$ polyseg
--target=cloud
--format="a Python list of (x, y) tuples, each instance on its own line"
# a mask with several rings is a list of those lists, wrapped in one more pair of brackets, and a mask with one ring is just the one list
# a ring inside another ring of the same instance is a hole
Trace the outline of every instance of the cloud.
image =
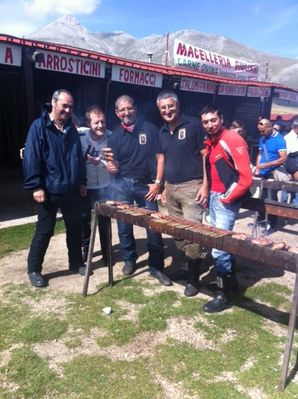
[(82, 15), (90, 15), (96, 12), (96, 10), (101, 4), (101, 0), (0, 0), (0, 32), (6, 34), (20, 37), (25, 36), (41, 28), (53, 19), (59, 16), (68, 14), (77, 16)]
[(65, 1), (57, 0), (21, 0), (23, 5), (24, 11), (28, 16), (38, 19), (39, 18), (45, 18), (51, 15), (64, 15), (68, 14), (73, 15), (88, 14), (92, 14), (100, 4), (102, 0), (63, 0)]

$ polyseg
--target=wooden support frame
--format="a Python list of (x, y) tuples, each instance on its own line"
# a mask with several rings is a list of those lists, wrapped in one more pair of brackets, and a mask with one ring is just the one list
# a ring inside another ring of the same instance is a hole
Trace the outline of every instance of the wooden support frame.
[(291, 352), (292, 352), (292, 349), (295, 329), (296, 321), (298, 306), (298, 257), (297, 255), (296, 264), (296, 275), (294, 288), (292, 305), (289, 322), (288, 327), (288, 331), (286, 344), (284, 354), (281, 370), (279, 389), (280, 391), (284, 391), (286, 384)]
[[(286, 257), (282, 267), (281, 265), (273, 262), (273, 266), (296, 273), (290, 317), (288, 327), (287, 339), (283, 359), (281, 370), (279, 388), (280, 391), (284, 391), (286, 385), (289, 365), (292, 349), (295, 329), (298, 306), (298, 255), (294, 255), (295, 264), (293, 264), (293, 257), (288, 265)], [(83, 289), (83, 296), (86, 297), (87, 295), (89, 280), (91, 269), (91, 265), (94, 248), (94, 244), (96, 232), (96, 228), (98, 223), (98, 207), (99, 203), (95, 202), (92, 212), (91, 233), (91, 238), (89, 248), (85, 275)], [(115, 216), (115, 214), (109, 215), (110, 222), (109, 222), (108, 245), (108, 277), (109, 285), (113, 287), (113, 278), (112, 255), (111, 257), (112, 249), (112, 241), (111, 218)], [(266, 247), (262, 248), (263, 258), (258, 256), (260, 255), (252, 250), (251, 254), (254, 254), (254, 258), (258, 258), (262, 263), (271, 255), (265, 253), (269, 251)], [(226, 240), (225, 244), (227, 252), (235, 252), (232, 247), (235, 247), (234, 239), (227, 237), (224, 239)], [(243, 246), (252, 244), (239, 241), (237, 250), (237, 254), (245, 257), (246, 251), (242, 254)], [(150, 225), (151, 229), (158, 231), (159, 227), (155, 220)], [(175, 236), (175, 226), (173, 229), (173, 236)], [(145, 227), (141, 222), (140, 226)]]
[[(87, 260), (82, 294), (85, 298), (87, 295), (89, 283), (89, 279), (91, 272), (92, 261), (94, 250), (94, 245), (96, 233), (96, 229), (98, 225), (98, 203), (95, 201), (94, 208), (92, 211), (91, 222), (91, 234)], [(108, 277), (109, 285), (112, 286), (113, 284), (113, 275), (112, 252), (112, 237), (111, 218), (109, 218), (108, 227), (107, 241), (108, 255)]]

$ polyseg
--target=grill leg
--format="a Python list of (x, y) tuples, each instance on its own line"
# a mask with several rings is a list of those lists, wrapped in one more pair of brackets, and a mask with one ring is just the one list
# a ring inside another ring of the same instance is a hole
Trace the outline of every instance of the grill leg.
[(290, 358), (293, 342), (296, 320), (298, 305), (298, 257), (297, 255), (296, 263), (297, 267), (296, 268), (296, 276), (294, 290), (292, 306), (289, 322), (288, 329), (288, 334), (287, 339), (281, 371), (281, 374), (279, 388), (280, 391), (284, 391), (286, 383), (287, 376)]
[(85, 298), (87, 295), (88, 287), (89, 283), (89, 279), (91, 270), (91, 264), (93, 256), (94, 248), (94, 244), (96, 232), (97, 225), (98, 223), (97, 206), (98, 202), (95, 202), (94, 207), (92, 211), (91, 222), (91, 235), (89, 247), (87, 260), (85, 274), (83, 288), (83, 292), (82, 294)]
[(113, 273), (112, 254), (112, 233), (111, 222), (111, 218), (109, 218), (108, 225), (107, 243), (108, 259), (108, 271), (109, 285), (112, 286), (113, 286)]

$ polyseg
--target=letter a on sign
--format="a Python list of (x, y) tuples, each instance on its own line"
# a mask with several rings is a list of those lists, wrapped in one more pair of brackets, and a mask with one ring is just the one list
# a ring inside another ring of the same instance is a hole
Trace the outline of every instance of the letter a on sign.
[(4, 60), (5, 64), (9, 64), (7, 63), (13, 64), (13, 56), (12, 49), (9, 47), (7, 47), (5, 52), (5, 56)]

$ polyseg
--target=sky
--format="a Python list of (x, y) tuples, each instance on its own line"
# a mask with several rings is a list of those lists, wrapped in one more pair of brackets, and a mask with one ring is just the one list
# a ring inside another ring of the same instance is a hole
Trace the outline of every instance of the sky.
[(191, 29), (201, 32), (224, 36), (258, 50), (284, 57), (298, 59), (298, 0), (172, 0), (168, 1), (160, 0), (16, 0), (0, 0), (0, 33), (21, 37), (28, 35), (40, 29), (63, 15), (71, 15), (76, 17), (82, 25), (92, 32), (106, 32), (123, 31), (137, 38), (141, 38), (153, 34), (164, 34), (186, 29)]

